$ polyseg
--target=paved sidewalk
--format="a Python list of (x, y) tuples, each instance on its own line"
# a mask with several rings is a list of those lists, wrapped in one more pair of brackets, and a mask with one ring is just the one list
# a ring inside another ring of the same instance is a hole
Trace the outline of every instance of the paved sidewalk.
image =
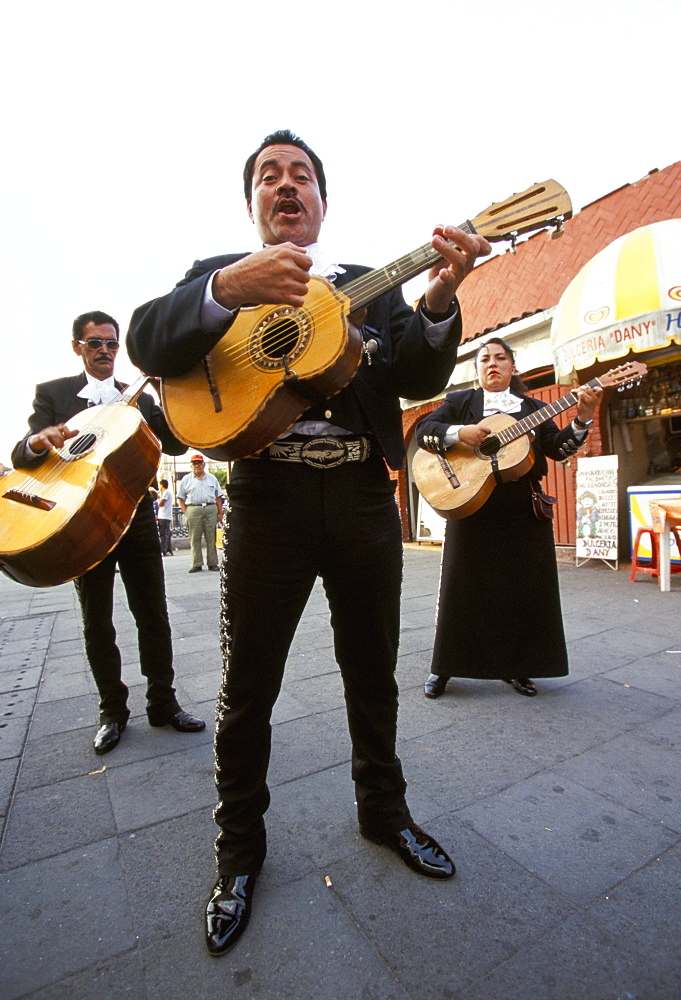
[(208, 719), (207, 732), (191, 736), (147, 726), (131, 618), (118, 593), (116, 619), (134, 714), (117, 750), (101, 758), (93, 754), (97, 695), (84, 659), (73, 586), (37, 591), (0, 579), (0, 803), (4, 833), (0, 858), (0, 990), (5, 1000), (28, 997), (44, 1000), (216, 1000), (679, 1000), (681, 984), (681, 577), (672, 578), (672, 593), (661, 594), (650, 577), (630, 585), (627, 572), (595, 564), (559, 567), (572, 672), (568, 678), (540, 681), (538, 698), (523, 698), (502, 682), (451, 681), (446, 695), (434, 703), (423, 698), (422, 684), (429, 667), (440, 550), (407, 548), (399, 679), (401, 687), (400, 746), (414, 816), (451, 849), (459, 870), (455, 879), (439, 884), (413, 874), (388, 852), (360, 838), (356, 827), (344, 706), (323, 592), (316, 588), (297, 633), (276, 715), (268, 822), (270, 853), (257, 887), (252, 924), (232, 953), (215, 961), (203, 949), (201, 916), (213, 876), (212, 718), (220, 673), (217, 574), (190, 575), (187, 550), (165, 560), (180, 704)]

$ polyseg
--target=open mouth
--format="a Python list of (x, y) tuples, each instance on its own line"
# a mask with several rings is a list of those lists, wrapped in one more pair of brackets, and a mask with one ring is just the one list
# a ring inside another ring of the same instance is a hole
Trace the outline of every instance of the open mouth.
[(275, 213), (280, 213), (292, 217), (300, 215), (304, 210), (302, 205), (296, 200), (288, 198), (279, 200), (275, 207)]

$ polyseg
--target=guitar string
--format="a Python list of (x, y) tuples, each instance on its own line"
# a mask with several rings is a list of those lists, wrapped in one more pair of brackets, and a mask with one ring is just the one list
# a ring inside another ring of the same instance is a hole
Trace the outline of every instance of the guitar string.
[[(576, 390), (572, 390), (561, 398), (550, 403), (533, 412), (533, 413), (496, 433), (495, 436), (505, 445), (522, 436), (551, 417), (565, 411), (578, 403), (578, 398), (575, 394)], [(628, 366), (624, 365), (611, 370), (599, 378), (595, 378), (586, 383), (589, 388), (604, 387), (610, 384), (622, 385), (637, 378), (637, 373), (629, 375), (622, 380), (617, 380), (617, 373), (625, 373)], [(612, 381), (603, 381), (607, 379)]]

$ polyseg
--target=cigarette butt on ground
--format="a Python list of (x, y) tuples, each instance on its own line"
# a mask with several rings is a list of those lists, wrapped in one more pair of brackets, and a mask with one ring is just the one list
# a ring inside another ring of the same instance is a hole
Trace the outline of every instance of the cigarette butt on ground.
[(331, 888), (333, 884), (331, 878), (327, 875), (324, 876), (324, 881), (327, 886), (327, 887)]

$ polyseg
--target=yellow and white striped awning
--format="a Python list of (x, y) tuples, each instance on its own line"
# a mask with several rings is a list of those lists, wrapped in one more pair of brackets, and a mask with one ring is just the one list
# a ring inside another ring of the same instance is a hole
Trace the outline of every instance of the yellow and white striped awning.
[(632, 350), (639, 353), (666, 346), (673, 341), (681, 345), (681, 219), (672, 219), (642, 227), (619, 238), (593, 257), (579, 272), (562, 295), (552, 321), (551, 340), (557, 378), (569, 376), (572, 371), (589, 367), (597, 361), (608, 361), (622, 357)]

